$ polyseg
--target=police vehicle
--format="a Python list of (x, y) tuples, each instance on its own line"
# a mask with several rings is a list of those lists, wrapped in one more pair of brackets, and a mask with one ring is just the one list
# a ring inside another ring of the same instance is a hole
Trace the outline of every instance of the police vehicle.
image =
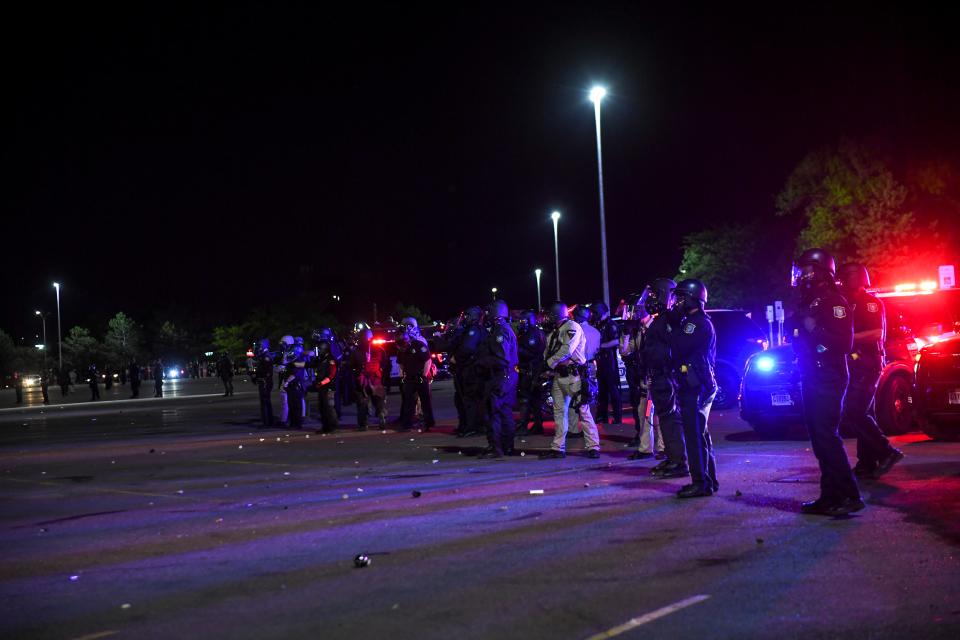
[(960, 441), (960, 337), (954, 336), (923, 346), (917, 358), (915, 384), (913, 394), (915, 415), (919, 426), (926, 434), (935, 439)]
[[(921, 286), (906, 283), (887, 290), (871, 290), (875, 295), (883, 300), (887, 318), (886, 363), (879, 380), (875, 407), (878, 424), (887, 435), (894, 435), (905, 433), (915, 428), (914, 393), (914, 371), (919, 351), (926, 346), (956, 334), (956, 324), (960, 319), (960, 289), (936, 289), (936, 283), (922, 283)], [(740, 389), (740, 415), (756, 432), (769, 436), (781, 436), (803, 423), (801, 388), (793, 346), (787, 344), (754, 354), (747, 360)]]

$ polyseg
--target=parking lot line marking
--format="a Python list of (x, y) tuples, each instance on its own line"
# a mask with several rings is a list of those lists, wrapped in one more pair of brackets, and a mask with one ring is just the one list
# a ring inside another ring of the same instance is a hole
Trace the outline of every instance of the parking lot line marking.
[(251, 461), (234, 460), (214, 459), (201, 459), (196, 462), (216, 463), (221, 464), (230, 464), (253, 465), (277, 467), (290, 467), (301, 466), (305, 467), (310, 465), (297, 465), (285, 463), (275, 463)]
[(710, 595), (697, 595), (677, 602), (630, 620), (622, 624), (590, 637), (586, 640), (604, 640), (609, 639), (645, 624), (680, 610), (708, 599)]
[[(66, 486), (81, 486), (86, 490), (102, 493), (110, 493), (160, 498), (168, 498), (173, 497), (169, 494), (159, 494), (135, 491), (97, 487), (93, 487), (85, 485), (69, 485), (61, 482), (45, 481), (39, 481), (27, 479), (6, 477), (4, 480), (18, 483), (42, 486), (62, 488)], [(183, 496), (175, 495), (179, 499), (185, 499)], [(191, 500), (193, 498), (186, 498)]]
[(120, 631), (112, 630), (98, 632), (78, 637), (72, 640), (95, 640), (117, 634)]

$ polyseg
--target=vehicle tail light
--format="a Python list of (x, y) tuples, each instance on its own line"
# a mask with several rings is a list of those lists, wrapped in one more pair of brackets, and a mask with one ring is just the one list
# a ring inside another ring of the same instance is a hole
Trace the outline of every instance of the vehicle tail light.
[(920, 289), (924, 291), (932, 291), (937, 289), (938, 285), (936, 281), (922, 281), (920, 284)]

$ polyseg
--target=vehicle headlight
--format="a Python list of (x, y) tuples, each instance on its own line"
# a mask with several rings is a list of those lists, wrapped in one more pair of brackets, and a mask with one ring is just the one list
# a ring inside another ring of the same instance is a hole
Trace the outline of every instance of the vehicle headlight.
[(764, 372), (770, 372), (775, 368), (776, 362), (773, 357), (765, 356), (758, 358), (755, 362), (755, 366), (757, 370)]

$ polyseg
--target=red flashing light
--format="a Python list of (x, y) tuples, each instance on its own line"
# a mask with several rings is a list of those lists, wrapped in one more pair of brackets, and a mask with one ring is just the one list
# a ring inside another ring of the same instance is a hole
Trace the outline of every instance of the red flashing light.
[(372, 340), (372, 344), (375, 345), (382, 345), (386, 343), (386, 340), (382, 338), (376, 338)]
[(894, 286), (894, 291), (899, 292), (911, 291), (915, 291), (918, 287), (916, 283), (902, 283)]
[(938, 289), (938, 283), (935, 281), (928, 280), (920, 282), (920, 289), (923, 291), (932, 291)]
[(256, 356), (252, 350), (247, 350), (246, 355), (247, 358), (252, 358)]

